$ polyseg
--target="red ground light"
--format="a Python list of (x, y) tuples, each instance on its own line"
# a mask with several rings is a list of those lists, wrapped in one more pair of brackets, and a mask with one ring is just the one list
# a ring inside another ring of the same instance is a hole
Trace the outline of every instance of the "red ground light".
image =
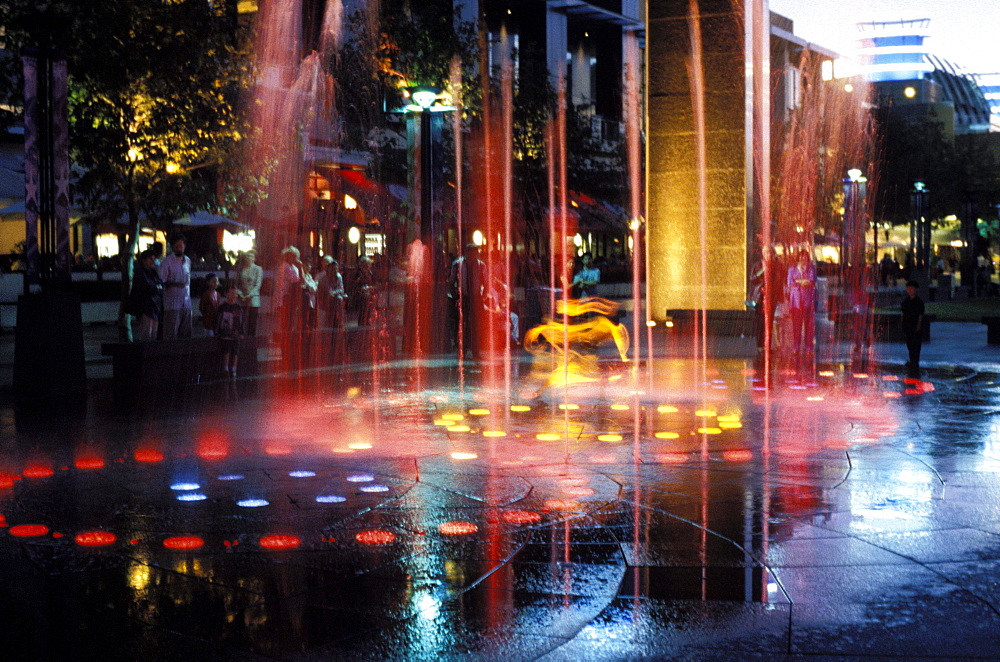
[(479, 527), (475, 524), (470, 522), (454, 521), (446, 522), (439, 525), (439, 532), (445, 535), (466, 535), (476, 533)]
[(266, 549), (278, 550), (285, 549), (290, 549), (298, 547), (301, 543), (301, 539), (295, 536), (287, 535), (273, 535), (260, 538), (259, 545)]
[(180, 536), (168, 538), (163, 541), (163, 546), (169, 549), (182, 550), (196, 549), (204, 546), (204, 540), (196, 536)]
[(33, 464), (25, 467), (23, 474), (25, 477), (32, 478), (44, 478), (51, 477), (54, 473), (53, 469), (47, 465), (37, 464)]
[(165, 458), (162, 453), (153, 449), (139, 449), (135, 451), (134, 456), (136, 461), (146, 463), (156, 463), (161, 461)]
[(0, 489), (11, 488), (19, 477), (18, 475), (10, 474), (0, 473)]
[(45, 535), (49, 532), (49, 528), (47, 526), (39, 524), (27, 524), (14, 526), (9, 529), (10, 534), (17, 537), (36, 537)]
[(382, 544), (388, 544), (394, 542), (396, 538), (395, 534), (389, 531), (383, 530), (366, 530), (358, 533), (354, 536), (358, 543), (377, 545)]
[(75, 541), (77, 545), (88, 547), (93, 547), (111, 545), (117, 540), (116, 536), (112, 533), (104, 531), (90, 531), (80, 533), (75, 536)]
[(97, 456), (82, 456), (84, 457), (77, 458), (75, 462), (75, 467), (78, 469), (85, 470), (100, 469), (104, 467), (105, 463), (103, 459)]
[(504, 512), (503, 517), (504, 521), (512, 524), (521, 525), (540, 522), (541, 516), (539, 513), (531, 511), (519, 510)]

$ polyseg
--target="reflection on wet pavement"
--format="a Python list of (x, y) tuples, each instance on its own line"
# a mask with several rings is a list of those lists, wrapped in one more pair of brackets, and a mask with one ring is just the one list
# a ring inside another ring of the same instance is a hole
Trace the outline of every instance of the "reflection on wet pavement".
[(5, 408), (0, 419), (0, 547), (8, 596), (0, 605), (10, 659), (494, 659), (751, 658), (793, 655), (1000, 657), (1000, 420), (995, 376), (956, 370), (934, 372), (924, 382), (826, 369), (809, 383), (785, 379), (766, 392), (744, 362), (662, 360), (653, 373), (590, 383), (528, 401), (506, 398), (490, 387), (456, 389), (450, 367), (383, 371), (375, 382), (363, 373), (322, 373), (308, 379), (204, 386), (136, 411), (115, 413), (93, 398), (84, 411), (60, 414)]

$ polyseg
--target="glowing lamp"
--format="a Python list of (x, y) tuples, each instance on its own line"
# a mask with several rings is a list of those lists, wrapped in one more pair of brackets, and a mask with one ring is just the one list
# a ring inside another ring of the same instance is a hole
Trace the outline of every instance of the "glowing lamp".
[(913, 99), (916, 95), (916, 89), (911, 86), (909, 86), (904, 89), (904, 97)]
[(468, 414), (475, 416), (486, 416), (491, 413), (489, 409), (482, 408), (480, 409), (470, 409)]
[(702, 427), (697, 429), (698, 434), (713, 435), (721, 434), (722, 430), (717, 427)]
[(356, 244), (360, 241), (361, 235), (360, 229), (356, 226), (352, 226), (348, 231), (348, 241), (352, 244)]
[(506, 436), (506, 432), (502, 430), (484, 430), (482, 433), (484, 437), (499, 438)]
[(438, 92), (432, 88), (418, 87), (411, 91), (411, 99), (422, 109), (427, 110), (434, 104), (438, 97)]
[(165, 171), (169, 174), (176, 174), (181, 171), (181, 167), (178, 163), (174, 162), (167, 162), (165, 166)]
[(105, 531), (90, 531), (77, 534), (74, 539), (77, 545), (85, 547), (94, 547), (105, 546), (113, 544), (117, 539), (113, 533)]
[(479, 230), (474, 230), (472, 237), (473, 244), (477, 246), (481, 246), (485, 245), (486, 241), (484, 234)]
[(854, 86), (850, 83), (848, 83), (844, 85), (844, 91), (849, 93), (854, 91)]
[(344, 194), (344, 208), (350, 210), (357, 209), (357, 202), (352, 196)]
[(9, 533), (16, 537), (37, 537), (46, 535), (50, 530), (47, 526), (39, 524), (26, 524), (14, 526), (9, 529)]
[(598, 440), (605, 442), (615, 442), (622, 441), (623, 437), (617, 434), (602, 434), (598, 436)]
[(531, 410), (531, 407), (527, 405), (511, 405), (509, 409), (513, 412), (526, 412)]
[(479, 456), (475, 453), (469, 452), (451, 452), (451, 458), (457, 460), (466, 460), (475, 459)]
[(265, 549), (276, 550), (282, 550), (296, 548), (301, 544), (301, 539), (295, 536), (287, 535), (272, 535), (260, 538), (258, 542), (259, 546)]
[(655, 432), (654, 437), (660, 439), (675, 439), (679, 438), (679, 433), (672, 432), (658, 431), (660, 432)]

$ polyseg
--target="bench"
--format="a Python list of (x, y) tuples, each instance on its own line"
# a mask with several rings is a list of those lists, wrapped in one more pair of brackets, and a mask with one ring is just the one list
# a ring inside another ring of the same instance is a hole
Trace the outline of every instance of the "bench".
[[(125, 403), (137, 400), (144, 394), (175, 390), (184, 386), (222, 377), (222, 361), (218, 338), (210, 337), (193, 338), (129, 343), (125, 342), (104, 343), (101, 347), (102, 355), (112, 357), (114, 397), (116, 401)], [(238, 372), (240, 376), (255, 376), (258, 372), (258, 348), (264, 345), (265, 340), (259, 337), (241, 338), (239, 351)]]
[(983, 316), (981, 319), (981, 323), (987, 326), (987, 344), (992, 345), (1000, 345), (1000, 316)]

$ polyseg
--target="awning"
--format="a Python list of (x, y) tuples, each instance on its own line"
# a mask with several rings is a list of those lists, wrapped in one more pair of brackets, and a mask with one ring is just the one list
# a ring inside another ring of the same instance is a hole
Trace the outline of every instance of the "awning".
[(371, 179), (359, 170), (317, 166), (316, 170), (327, 179), (334, 194), (346, 194), (355, 199), (369, 218), (377, 218), (383, 221), (389, 220), (390, 214), (395, 213), (405, 216), (407, 215), (404, 205), (406, 201), (406, 188), (392, 185), (385, 185)]
[(203, 211), (199, 211), (182, 217), (173, 221), (174, 225), (199, 228), (222, 228), (227, 229), (233, 232), (242, 232), (251, 228), (250, 226), (222, 216)]

